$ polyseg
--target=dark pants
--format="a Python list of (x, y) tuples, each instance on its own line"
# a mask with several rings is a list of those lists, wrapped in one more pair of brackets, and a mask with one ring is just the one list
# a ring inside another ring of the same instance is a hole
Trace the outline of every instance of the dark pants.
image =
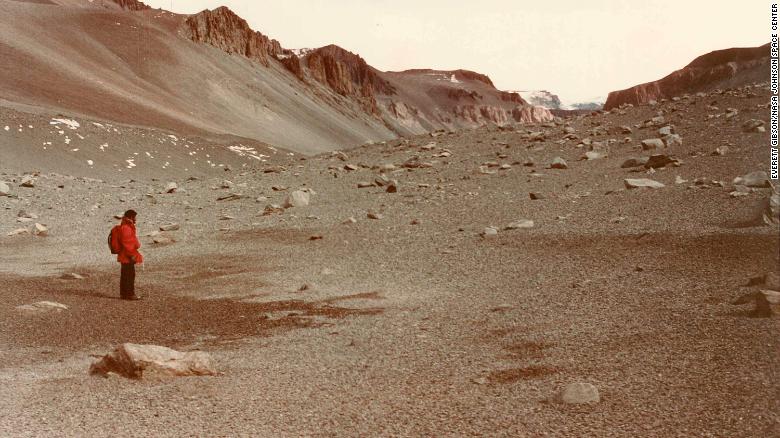
[(125, 264), (121, 264), (120, 287), (120, 298), (129, 298), (135, 295), (134, 283), (135, 279), (135, 263), (129, 263)]

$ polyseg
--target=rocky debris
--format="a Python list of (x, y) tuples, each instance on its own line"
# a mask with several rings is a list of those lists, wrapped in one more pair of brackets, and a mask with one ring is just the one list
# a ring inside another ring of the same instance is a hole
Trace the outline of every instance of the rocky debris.
[(353, 164), (345, 164), (343, 167), (344, 170), (349, 171), (355, 171), (359, 169), (359, 167)]
[(363, 181), (357, 183), (357, 187), (360, 188), (366, 188), (373, 187), (374, 185), (374, 183)]
[(532, 200), (539, 200), (547, 198), (542, 194), (537, 192), (530, 192), (529, 194), (529, 198)]
[(178, 187), (177, 183), (173, 182), (169, 182), (166, 186), (164, 191), (169, 194), (173, 193), (177, 191)]
[(649, 157), (631, 157), (626, 160), (622, 163), (621, 168), (631, 168), (643, 166), (649, 161)]
[(407, 168), (428, 168), (433, 167), (433, 164), (429, 162), (422, 162), (419, 156), (413, 156), (405, 161), (400, 167)]
[(727, 154), (729, 149), (728, 146), (722, 146), (717, 148), (716, 148), (714, 152), (711, 154), (714, 156), (724, 156)]
[(68, 306), (60, 303), (48, 301), (41, 301), (30, 304), (21, 305), (14, 308), (18, 311), (29, 314), (40, 314), (49, 313), (53, 312), (58, 313), (64, 310), (68, 310)]
[(4, 182), (0, 181), (0, 197), (5, 196), (9, 196), (11, 192), (10, 193), (10, 188), (8, 184)]
[(665, 145), (662, 139), (658, 138), (653, 138), (651, 139), (646, 139), (641, 141), (642, 146), (643, 150), (649, 150), (660, 149), (664, 147)]
[(780, 223), (780, 193), (774, 193), (771, 195), (762, 202), (763, 217), (762, 218), (764, 223), (768, 225), (776, 225)]
[(220, 196), (215, 200), (219, 201), (231, 201), (241, 199), (244, 197), (241, 193), (231, 193), (224, 195)]
[(394, 179), (389, 181), (386, 185), (386, 190), (384, 190), (388, 193), (394, 193), (398, 192), (398, 185), (399, 185), (397, 180)]
[(37, 214), (28, 212), (25, 210), (20, 210), (17, 214), (17, 218), (24, 219), (32, 220), (33, 219), (38, 219), (39, 216)]
[(750, 119), (743, 123), (742, 128), (743, 132), (766, 132), (764, 127), (765, 123), (763, 120), (754, 119)]
[(118, 346), (110, 353), (91, 365), (89, 369), (89, 374), (106, 377), (111, 373), (133, 379), (140, 379), (146, 376), (164, 377), (199, 376), (213, 376), (218, 374), (210, 354), (201, 351), (181, 352), (162, 346), (125, 343)]
[(383, 218), (383, 215), (379, 213), (373, 211), (369, 211), (368, 213), (367, 211), (367, 218), (377, 220), (379, 220)]
[(26, 234), (30, 234), (30, 230), (26, 228), (20, 228), (11, 231), (7, 233), (7, 236), (11, 237)]
[(300, 190), (296, 190), (289, 194), (286, 198), (283, 205), (284, 208), (299, 207), (304, 207), (309, 205), (310, 201), (310, 196), (309, 192)]
[(590, 383), (578, 382), (576, 383), (572, 383), (568, 385), (561, 391), (560, 396), (561, 401), (566, 404), (576, 404), (597, 403), (600, 401), (600, 397), (598, 389)]
[(33, 228), (33, 234), (37, 236), (42, 237), (48, 236), (48, 232), (49, 232), (48, 228), (44, 225), (36, 222)]
[(498, 228), (491, 226), (483, 229), (483, 230), (480, 234), (481, 237), (486, 238), (497, 236), (498, 232)]
[(766, 46), (747, 48), (734, 48), (714, 51), (698, 57), (686, 66), (658, 80), (638, 85), (623, 90), (610, 92), (604, 105), (604, 110), (609, 111), (623, 104), (630, 103), (638, 106), (644, 104), (653, 105), (682, 91), (712, 89), (724, 83), (738, 79), (742, 74), (749, 74), (762, 68), (768, 68), (769, 58), (769, 47), (767, 42)]
[(60, 279), (69, 280), (81, 280), (85, 278), (85, 277), (77, 273), (65, 273), (60, 276)]
[(645, 162), (644, 167), (648, 169), (655, 168), (661, 168), (665, 167), (669, 165), (678, 166), (681, 164), (679, 160), (663, 154), (655, 154), (650, 156), (646, 163)]
[(356, 218), (353, 217), (349, 217), (343, 221), (342, 224), (353, 224), (357, 222)]
[(594, 160), (603, 158), (602, 154), (598, 152), (594, 151), (586, 151), (582, 158), (584, 160)]
[(286, 171), (287, 170), (284, 166), (278, 165), (275, 166), (270, 166), (263, 169), (264, 174), (265, 173), (281, 173)]
[(663, 138), (663, 137), (668, 136), (673, 134), (673, 128), (670, 124), (666, 126), (662, 127), (658, 130), (658, 135)]
[(523, 219), (521, 220), (515, 221), (507, 225), (504, 229), (507, 230), (528, 229), (534, 227), (534, 220)]
[(559, 157), (555, 157), (551, 163), (550, 166), (551, 169), (567, 169), (568, 167), (567, 163), (566, 162), (563, 158)]
[(765, 171), (755, 171), (740, 177), (735, 178), (732, 183), (735, 185), (743, 185), (748, 187), (752, 187), (761, 188), (771, 187), (771, 184), (769, 180), (768, 175)]
[(620, 127), (620, 133), (623, 134), (631, 134), (633, 131), (631, 127), (623, 125), (623, 126)]
[(175, 231), (180, 229), (180, 225), (177, 223), (170, 223), (168, 224), (164, 224), (159, 227), (159, 230), (163, 232)]
[(726, 119), (730, 119), (734, 117), (738, 114), (738, 110), (735, 108), (727, 108), (725, 112), (725, 115)]
[(277, 204), (269, 204), (265, 206), (265, 207), (262, 214), (264, 216), (273, 215), (271, 214), (279, 213), (283, 212), (285, 209), (281, 206)]
[(333, 157), (345, 162), (348, 160), (348, 155), (342, 151), (332, 151), (331, 153), (331, 157)]
[(24, 178), (23, 176), (19, 185), (21, 187), (30, 188), (34, 188), (35, 186), (36, 180), (33, 176), (29, 175), (25, 175)]
[(236, 218), (230, 215), (224, 214), (219, 217), (219, 220), (224, 221), (234, 220)]
[(682, 138), (680, 135), (676, 134), (670, 134), (672, 135), (667, 135), (662, 138), (663, 142), (666, 147), (670, 147), (682, 145)]
[(662, 188), (666, 186), (659, 182), (655, 181), (651, 179), (643, 178), (637, 179), (625, 179), (624, 183), (627, 189), (644, 188), (649, 188), (653, 189)]
[(175, 242), (174, 239), (168, 236), (162, 235), (153, 236), (152, 241), (155, 244), (159, 245), (163, 245), (170, 244)]
[(268, 197), (264, 196), (260, 195), (262, 196), (258, 196), (255, 200), (256, 203), (260, 203), (265, 202), (268, 200)]

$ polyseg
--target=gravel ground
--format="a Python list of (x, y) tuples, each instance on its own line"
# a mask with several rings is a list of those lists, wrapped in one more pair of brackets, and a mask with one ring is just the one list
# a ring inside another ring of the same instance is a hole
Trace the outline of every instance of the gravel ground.
[[(332, 156), (275, 158), (287, 171), (265, 173), (261, 163), (186, 181), (186, 174), (138, 169), (131, 180), (78, 180), (78, 168), (40, 176), (35, 189), (13, 187), (19, 198), (0, 198), (1, 281), (0, 330), (1, 436), (250, 436), (776, 436), (778, 429), (778, 318), (752, 318), (752, 305), (732, 306), (731, 301), (758, 288), (746, 286), (750, 277), (778, 269), (779, 229), (752, 222), (770, 188), (734, 198), (729, 195), (733, 177), (768, 168), (768, 134), (741, 132), (744, 120), (766, 117), (766, 89), (750, 88), (570, 120), (579, 138), (616, 139), (606, 158), (582, 162), (577, 140), (561, 143), (562, 127), (532, 127), (547, 132), (547, 140), (533, 143), (524, 132), (489, 128), (366, 146), (346, 151), (346, 162)], [(183, 350), (201, 349), (213, 354), (223, 375), (158, 381), (88, 377), (88, 364), (120, 342), (156, 343)], [(143, 302), (115, 300), (118, 269), (106, 253), (103, 236), (113, 223), (111, 216), (131, 207), (138, 210), (142, 236), (172, 220), (182, 225), (172, 244), (156, 245), (142, 237), (147, 264), (137, 279)], [(634, 127), (661, 111), (683, 138), (683, 144), (663, 151), (682, 160), (683, 164), (649, 174), (619, 167), (626, 157), (643, 155), (638, 141), (656, 136), (656, 128)], [(399, 181), (399, 193), (386, 193), (382, 187), (356, 188), (380, 175), (375, 166), (402, 163), (416, 154), (433, 166), (387, 174)], [(568, 406), (557, 401), (558, 391), (571, 382), (590, 382), (600, 390), (600, 403)], [(37, 212), (50, 228), (49, 237), (10, 236), (20, 209)], [(302, 186), (315, 190), (310, 205), (263, 217), (263, 208)], [(46, 299), (69, 305), (66, 312), (29, 317), (19, 314), (14, 306)], [(623, 178), (651, 178), (667, 185), (659, 190), (625, 190)], [(633, 134), (588, 134), (594, 126), (613, 127), (631, 125)], [(488, 160), (511, 166), (485, 175), (476, 170)], [(503, 230), (504, 226), (521, 218), (535, 221), (532, 229)], [(158, 194), (170, 179), (186, 190), (172, 194)], [(566, 170), (546, 168), (556, 155), (569, 162)], [(499, 228), (498, 236), (484, 239), (478, 235), (488, 225)], [(19, 178), (19, 169), (0, 168), (6, 181)], [(215, 201), (231, 191), (245, 195), (236, 201)], [(722, 114), (726, 107), (738, 108), (739, 116), (727, 120)], [(60, 273), (83, 273), (83, 280), (62, 280)], [(711, 156), (716, 147), (729, 145), (726, 156)], [(381, 220), (367, 219), (367, 211), (381, 212)], [(224, 178), (234, 183), (231, 189), (219, 189)], [(530, 200), (529, 192), (544, 194), (544, 199)], [(446, 148), (452, 156), (437, 157)]]

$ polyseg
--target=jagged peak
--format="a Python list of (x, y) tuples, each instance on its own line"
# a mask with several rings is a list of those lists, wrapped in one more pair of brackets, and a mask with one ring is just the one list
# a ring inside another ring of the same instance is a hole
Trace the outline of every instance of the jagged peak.
[(140, 1), (136, 0), (113, 0), (118, 6), (124, 10), (131, 11), (140, 11), (152, 9), (151, 7)]

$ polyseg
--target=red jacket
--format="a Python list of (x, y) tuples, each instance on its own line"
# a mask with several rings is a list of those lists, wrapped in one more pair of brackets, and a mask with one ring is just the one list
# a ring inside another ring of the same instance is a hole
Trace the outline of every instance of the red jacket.
[(134, 224), (129, 218), (123, 218), (121, 224), (117, 233), (114, 233), (113, 238), (118, 240), (118, 242), (112, 242), (115, 246), (119, 242), (120, 250), (117, 259), (118, 262), (123, 264), (132, 263), (138, 264), (143, 263), (143, 256), (138, 250), (141, 246), (136, 234), (136, 229)]

